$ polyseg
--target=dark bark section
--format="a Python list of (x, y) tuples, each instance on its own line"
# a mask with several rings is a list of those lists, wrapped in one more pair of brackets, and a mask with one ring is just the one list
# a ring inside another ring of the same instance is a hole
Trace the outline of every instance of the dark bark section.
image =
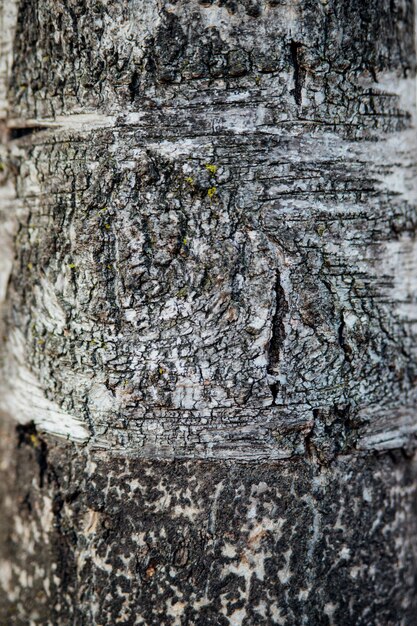
[(159, 626), (188, 625), (266, 624), (363, 626), (416, 623), (416, 462), (399, 453), (342, 457), (326, 469), (306, 461), (272, 463), (200, 462), (146, 462), (130, 459), (108, 459), (44, 440), (48, 448), (48, 464), (43, 485), (36, 479), (39, 471), (38, 434), (15, 434), (2, 432), (3, 456), (9, 463), (0, 487), (2, 515), (0, 554), (11, 564), (8, 578), (2, 572), (1, 623), (19, 626), (32, 623), (41, 625), (143, 624)]

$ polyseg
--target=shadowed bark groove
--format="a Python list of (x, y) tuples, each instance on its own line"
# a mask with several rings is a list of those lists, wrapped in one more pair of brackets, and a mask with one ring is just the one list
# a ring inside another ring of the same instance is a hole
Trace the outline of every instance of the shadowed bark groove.
[[(271, 337), (268, 349), (268, 362), (267, 371), (272, 377), (277, 373), (279, 364), (280, 352), (285, 336), (284, 318), (288, 311), (288, 305), (285, 299), (285, 294), (280, 282), (279, 274), (277, 274), (274, 291), (275, 291), (275, 310), (272, 317), (271, 330)], [(279, 384), (275, 380), (269, 384), (273, 396), (274, 404), (278, 394)]]
[(302, 105), (302, 89), (304, 76), (304, 72), (299, 60), (301, 45), (299, 42), (291, 41), (290, 47), (291, 51), (291, 57), (294, 68), (294, 88), (292, 92), (294, 96), (295, 101), (297, 105)]

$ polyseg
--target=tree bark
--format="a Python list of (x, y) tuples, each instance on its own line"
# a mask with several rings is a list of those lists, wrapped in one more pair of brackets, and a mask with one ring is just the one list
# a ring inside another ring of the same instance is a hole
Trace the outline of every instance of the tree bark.
[(0, 112), (2, 123), (0, 221), (1, 409), (0, 624), (148, 625), (417, 625), (416, 386), (417, 177), (415, 11), (413, 0), (112, 0), (1, 0)]

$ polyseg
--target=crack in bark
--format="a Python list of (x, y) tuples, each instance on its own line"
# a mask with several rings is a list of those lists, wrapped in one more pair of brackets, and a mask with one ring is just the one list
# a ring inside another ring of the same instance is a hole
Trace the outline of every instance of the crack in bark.
[(344, 354), (344, 359), (350, 364), (352, 359), (350, 346), (346, 343), (345, 336), (345, 331), (346, 325), (343, 310), (340, 313), (340, 323), (338, 327), (338, 341), (341, 348)]
[(45, 131), (49, 129), (49, 127), (43, 126), (26, 126), (24, 127), (15, 127), (9, 129), (9, 140), (11, 141), (23, 138), (29, 136), (33, 135), (34, 133), (38, 133), (42, 131)]
[[(285, 338), (285, 328), (283, 320), (288, 311), (288, 304), (285, 298), (285, 293), (280, 281), (280, 275), (277, 271), (274, 289), (275, 295), (275, 310), (273, 315), (271, 328), (272, 333), (268, 348), (268, 360), (267, 373), (273, 377), (277, 374), (282, 345)], [(273, 403), (275, 404), (279, 389), (279, 383), (275, 380), (269, 385), (273, 398)]]
[(1, 143), (6, 146), (9, 142), (21, 139), (21, 138), (28, 137), (35, 135), (41, 132), (50, 130), (56, 126), (56, 124), (48, 124), (43, 120), (31, 120), (0, 120), (0, 129)]
[(293, 76), (294, 80), (294, 89), (290, 92), (293, 94), (295, 101), (297, 105), (301, 106), (302, 102), (302, 88), (304, 80), (304, 76), (305, 72), (303, 68), (300, 63), (299, 56), (300, 50), (302, 46), (299, 42), (291, 41), (290, 46), (291, 58), (294, 68), (294, 72)]

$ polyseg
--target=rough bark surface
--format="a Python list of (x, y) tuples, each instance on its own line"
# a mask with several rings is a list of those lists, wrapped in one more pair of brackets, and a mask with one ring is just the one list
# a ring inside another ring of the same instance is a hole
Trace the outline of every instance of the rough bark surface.
[(417, 187), (415, 12), (413, 0), (176, 0), (94, 0), (1, 0), (0, 112), (3, 134), (0, 213), (1, 393), (4, 430), (0, 565), (0, 616), (16, 624), (412, 624), (416, 622), (415, 477), (417, 350), (416, 345)]

